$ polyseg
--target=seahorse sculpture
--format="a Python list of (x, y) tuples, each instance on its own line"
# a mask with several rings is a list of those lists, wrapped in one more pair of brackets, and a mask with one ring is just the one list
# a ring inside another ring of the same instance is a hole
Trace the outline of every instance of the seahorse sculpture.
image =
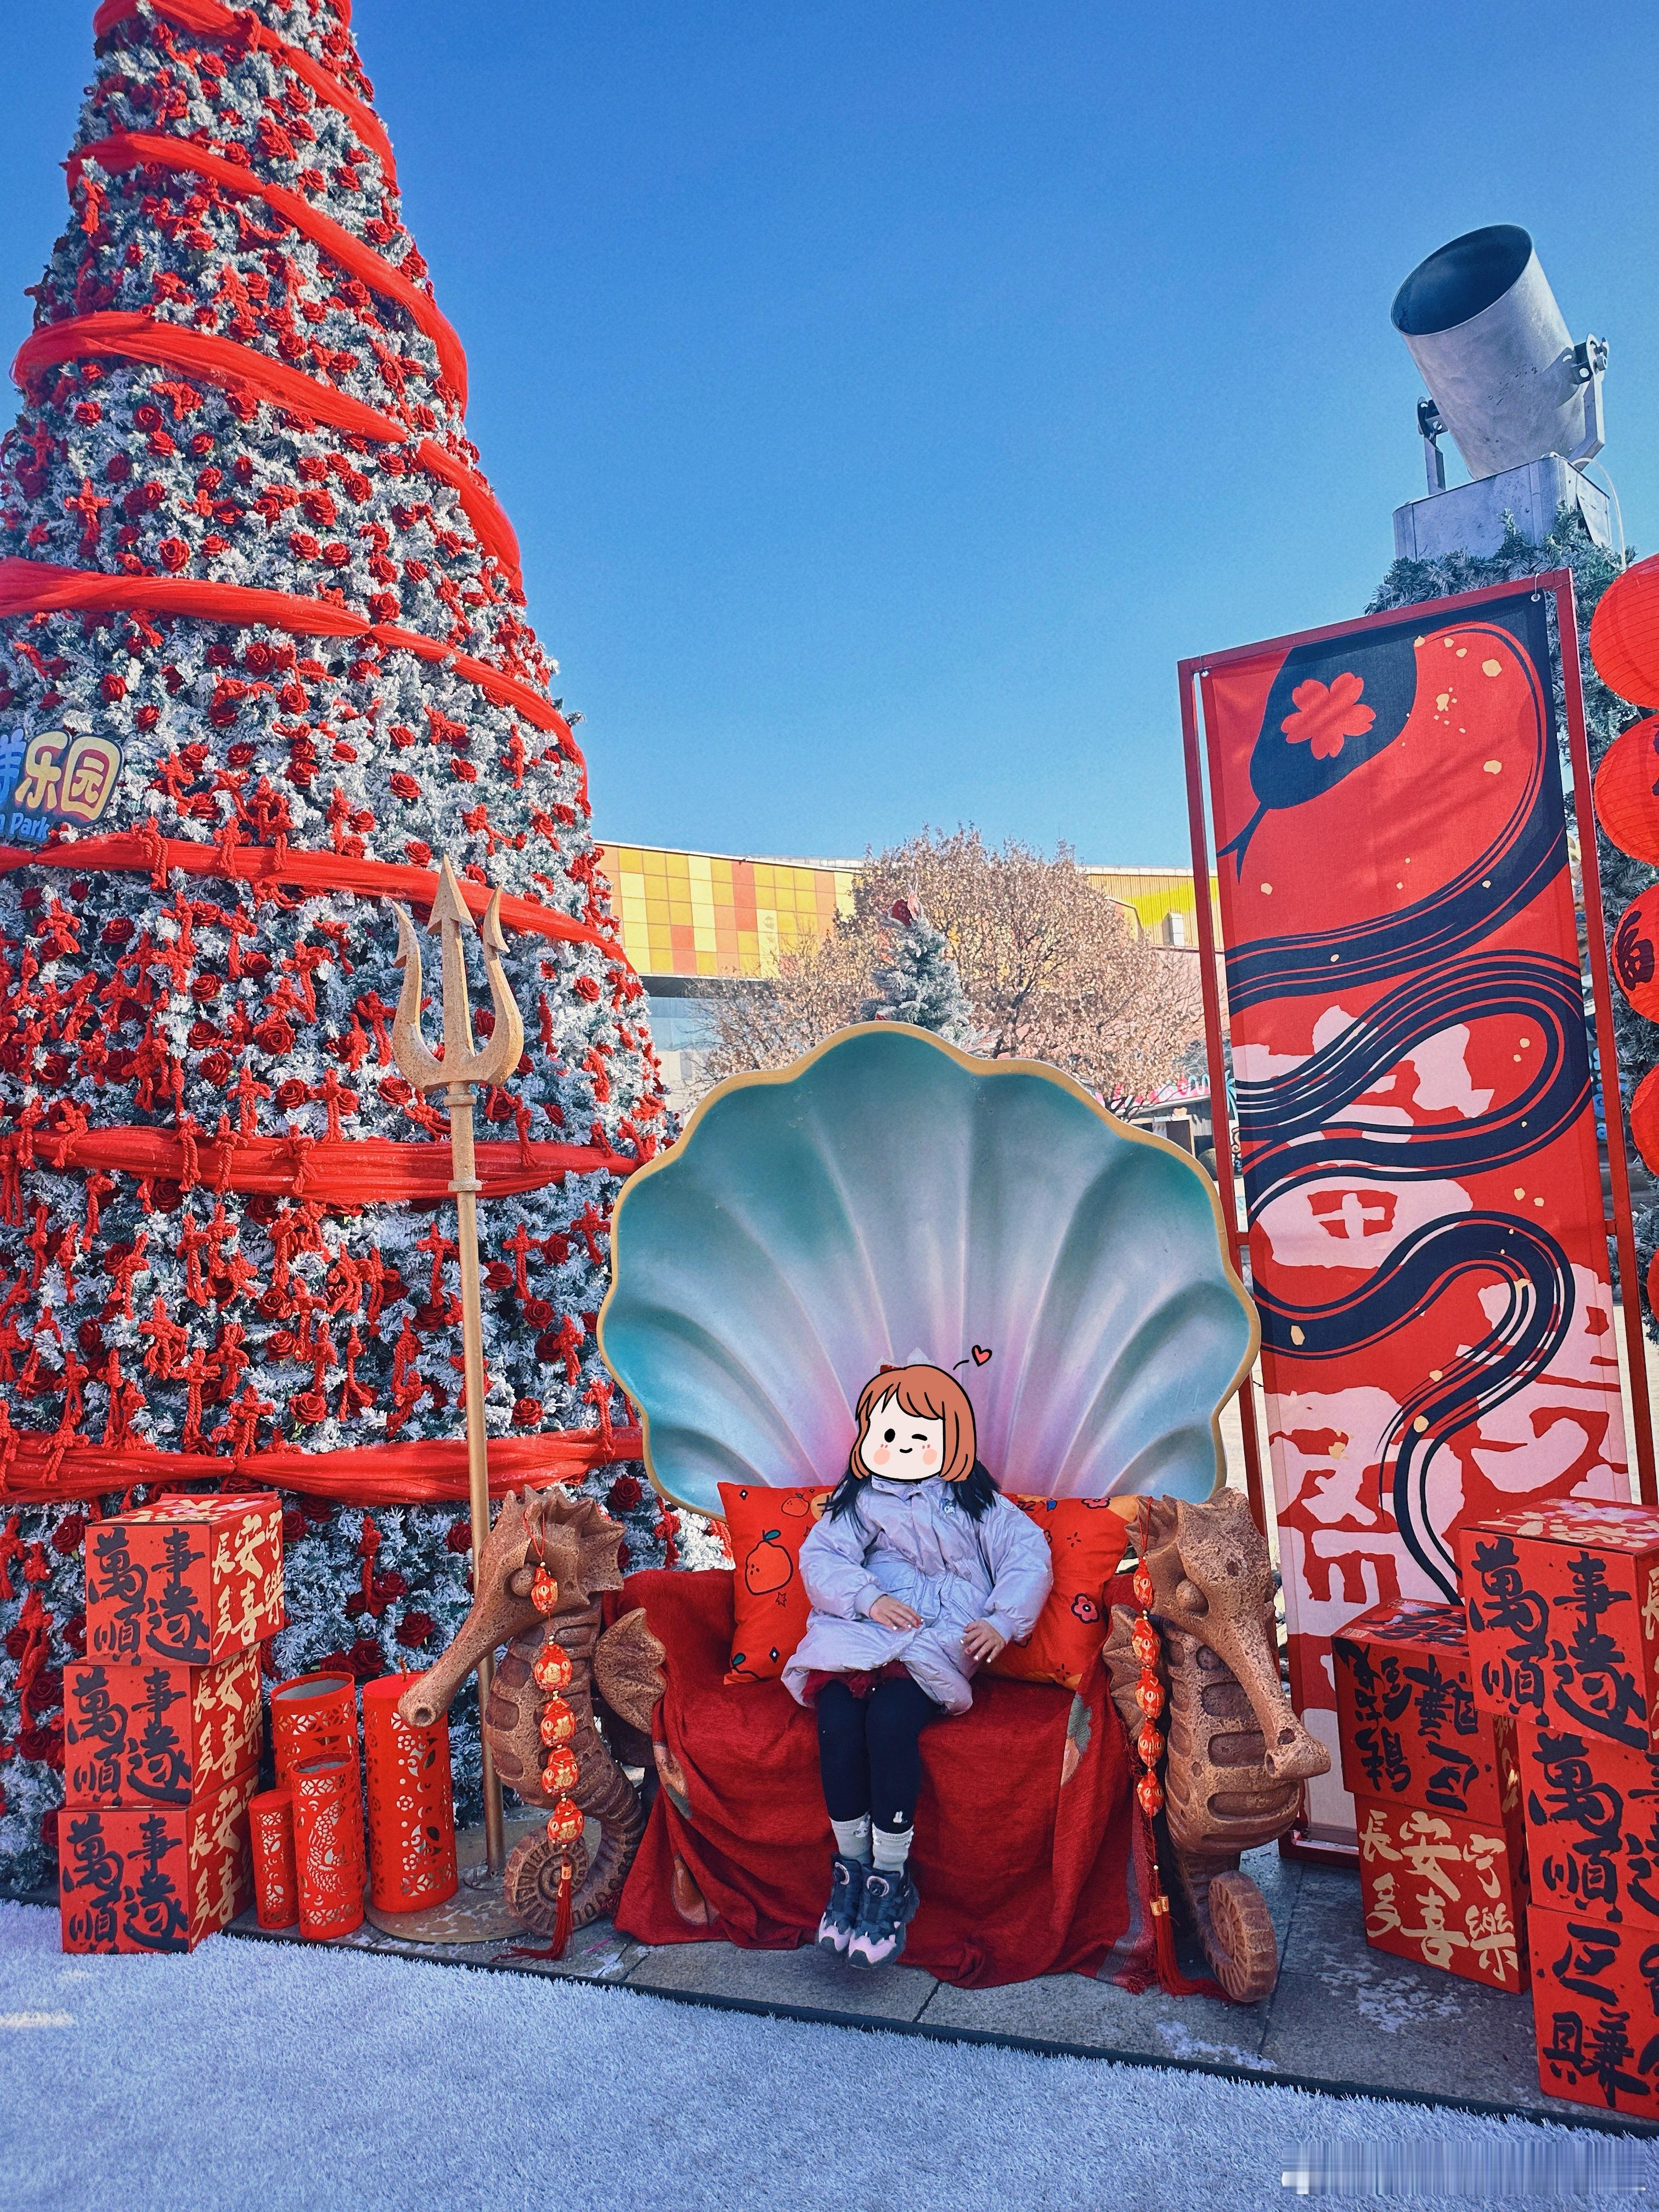
[[(1278, 1969), (1276, 1938), (1266, 1901), (1239, 1865), (1241, 1853), (1283, 1835), (1296, 1818), (1303, 1782), (1329, 1769), (1330, 1756), (1290, 1707), (1280, 1682), (1271, 1627), (1272, 1570), (1267, 1545), (1239, 1493), (1224, 1490), (1207, 1502), (1151, 1501), (1145, 1555), (1157, 1593), (1152, 1610), (1164, 1640), (1169, 1693), (1167, 1753), (1163, 1780), (1171, 1862), (1178, 1888), (1212, 1968), (1230, 1997), (1252, 2002), (1273, 1989)], [(1131, 1650), (1132, 1612), (1115, 1606), (1104, 1653), (1115, 1702), (1133, 1731), (1143, 1719), (1133, 1691), (1139, 1668)]]
[[(635, 1750), (664, 1688), (664, 1648), (650, 1632), (640, 1608), (601, 1628), (601, 1595), (623, 1586), (616, 1557), (623, 1533), (597, 1503), (552, 1489), (507, 1498), (478, 1562), (473, 1606), (457, 1636), (435, 1664), (404, 1693), (398, 1710), (412, 1725), (428, 1726), (444, 1711), (485, 1651), (508, 1647), (494, 1676), (483, 1725), (498, 1777), (528, 1804), (552, 1805), (542, 1785), (541, 1714), (548, 1700), (532, 1680), (532, 1666), (549, 1625), (572, 1662), (572, 1680), (562, 1693), (575, 1720), (568, 1744), (579, 1764), (572, 1797), (601, 1833), (591, 1859), (582, 1841), (567, 1847), (572, 1859), (572, 1928), (608, 1914), (616, 1903), (645, 1826), (641, 1800), (614, 1753)], [(505, 1869), (505, 1894), (528, 1929), (548, 1936), (555, 1931), (562, 1850), (538, 1834), (514, 1848)], [(530, 1598), (536, 1570), (544, 1564), (558, 1585), (557, 1604), (545, 1624)]]

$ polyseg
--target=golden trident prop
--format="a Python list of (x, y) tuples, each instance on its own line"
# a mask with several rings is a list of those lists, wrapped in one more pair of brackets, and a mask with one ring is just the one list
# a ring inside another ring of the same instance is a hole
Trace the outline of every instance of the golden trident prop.
[[(441, 933), (443, 1012), (441, 1060), (428, 1048), (421, 1030), (422, 969), (418, 937), (406, 912), (397, 908), (403, 984), (393, 1026), (392, 1053), (401, 1073), (422, 1095), (445, 1087), (450, 1121), (453, 1194), (457, 1199), (472, 1559), (475, 1572), (490, 1528), (477, 1223), (473, 1115), (476, 1087), (502, 1083), (516, 1068), (524, 1044), (523, 1020), (500, 962), (506, 947), (499, 922), (500, 892), (492, 895), (480, 933), (495, 1018), (494, 1033), (481, 1050), (472, 1035), (463, 933), (473, 927), (451, 861), (445, 858), (428, 925)], [(485, 1654), (477, 1665), (486, 1856), (490, 1875), (501, 1875), (505, 1863), (502, 1803), (482, 1720), (489, 1693), (494, 1654)]]

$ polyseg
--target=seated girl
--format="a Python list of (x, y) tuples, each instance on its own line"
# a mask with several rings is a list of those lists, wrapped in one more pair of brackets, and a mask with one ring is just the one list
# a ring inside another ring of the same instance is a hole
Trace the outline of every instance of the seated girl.
[(907, 1866), (920, 1779), (919, 1734), (931, 1721), (972, 1705), (971, 1676), (1010, 1640), (1030, 1634), (1053, 1582), (1048, 1547), (1034, 1523), (997, 1490), (976, 1456), (975, 1417), (966, 1394), (951, 1376), (929, 1364), (883, 1369), (861, 1391), (848, 1467), (800, 1552), (801, 1575), (812, 1607), (805, 1635), (783, 1670), (784, 1685), (802, 1705), (816, 1705), (823, 1785), (836, 1844), (830, 1898), (816, 1941), (856, 1966), (875, 1967), (899, 1957), (920, 1899)]

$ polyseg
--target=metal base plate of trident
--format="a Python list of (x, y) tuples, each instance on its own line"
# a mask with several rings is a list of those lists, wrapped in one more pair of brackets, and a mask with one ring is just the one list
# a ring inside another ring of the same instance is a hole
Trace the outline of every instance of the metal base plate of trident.
[[(472, 1559), (478, 1561), (490, 1528), (477, 1197), (482, 1187), (476, 1172), (473, 1113), (477, 1088), (502, 1083), (516, 1068), (525, 1044), (522, 1018), (501, 962), (507, 945), (500, 927), (500, 891), (490, 896), (480, 935), (494, 1013), (494, 1032), (481, 1049), (473, 1038), (463, 936), (474, 924), (451, 860), (444, 858), (428, 925), (440, 934), (443, 1022), (439, 1051), (428, 1048), (422, 1030), (422, 984), (419, 939), (407, 913), (397, 908), (403, 981), (392, 1031), (392, 1053), (400, 1072), (421, 1095), (443, 1089), (448, 1108), (462, 1297), (464, 1371)], [(489, 1654), (478, 1664), (485, 1863), (489, 1876), (499, 1880), (507, 1862), (501, 1796), (483, 1726), (495, 1661)]]

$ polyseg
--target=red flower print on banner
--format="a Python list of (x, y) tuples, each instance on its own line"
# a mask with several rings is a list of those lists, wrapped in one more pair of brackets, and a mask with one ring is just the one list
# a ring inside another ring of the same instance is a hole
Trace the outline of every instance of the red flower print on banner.
[(1328, 686), (1311, 678), (1296, 687), (1291, 695), (1296, 711), (1280, 723), (1282, 732), (1291, 744), (1309, 743), (1314, 759), (1334, 758), (1340, 754), (1346, 738), (1363, 736), (1370, 731), (1376, 718), (1372, 708), (1358, 704), (1364, 680), (1351, 672), (1338, 675)]

